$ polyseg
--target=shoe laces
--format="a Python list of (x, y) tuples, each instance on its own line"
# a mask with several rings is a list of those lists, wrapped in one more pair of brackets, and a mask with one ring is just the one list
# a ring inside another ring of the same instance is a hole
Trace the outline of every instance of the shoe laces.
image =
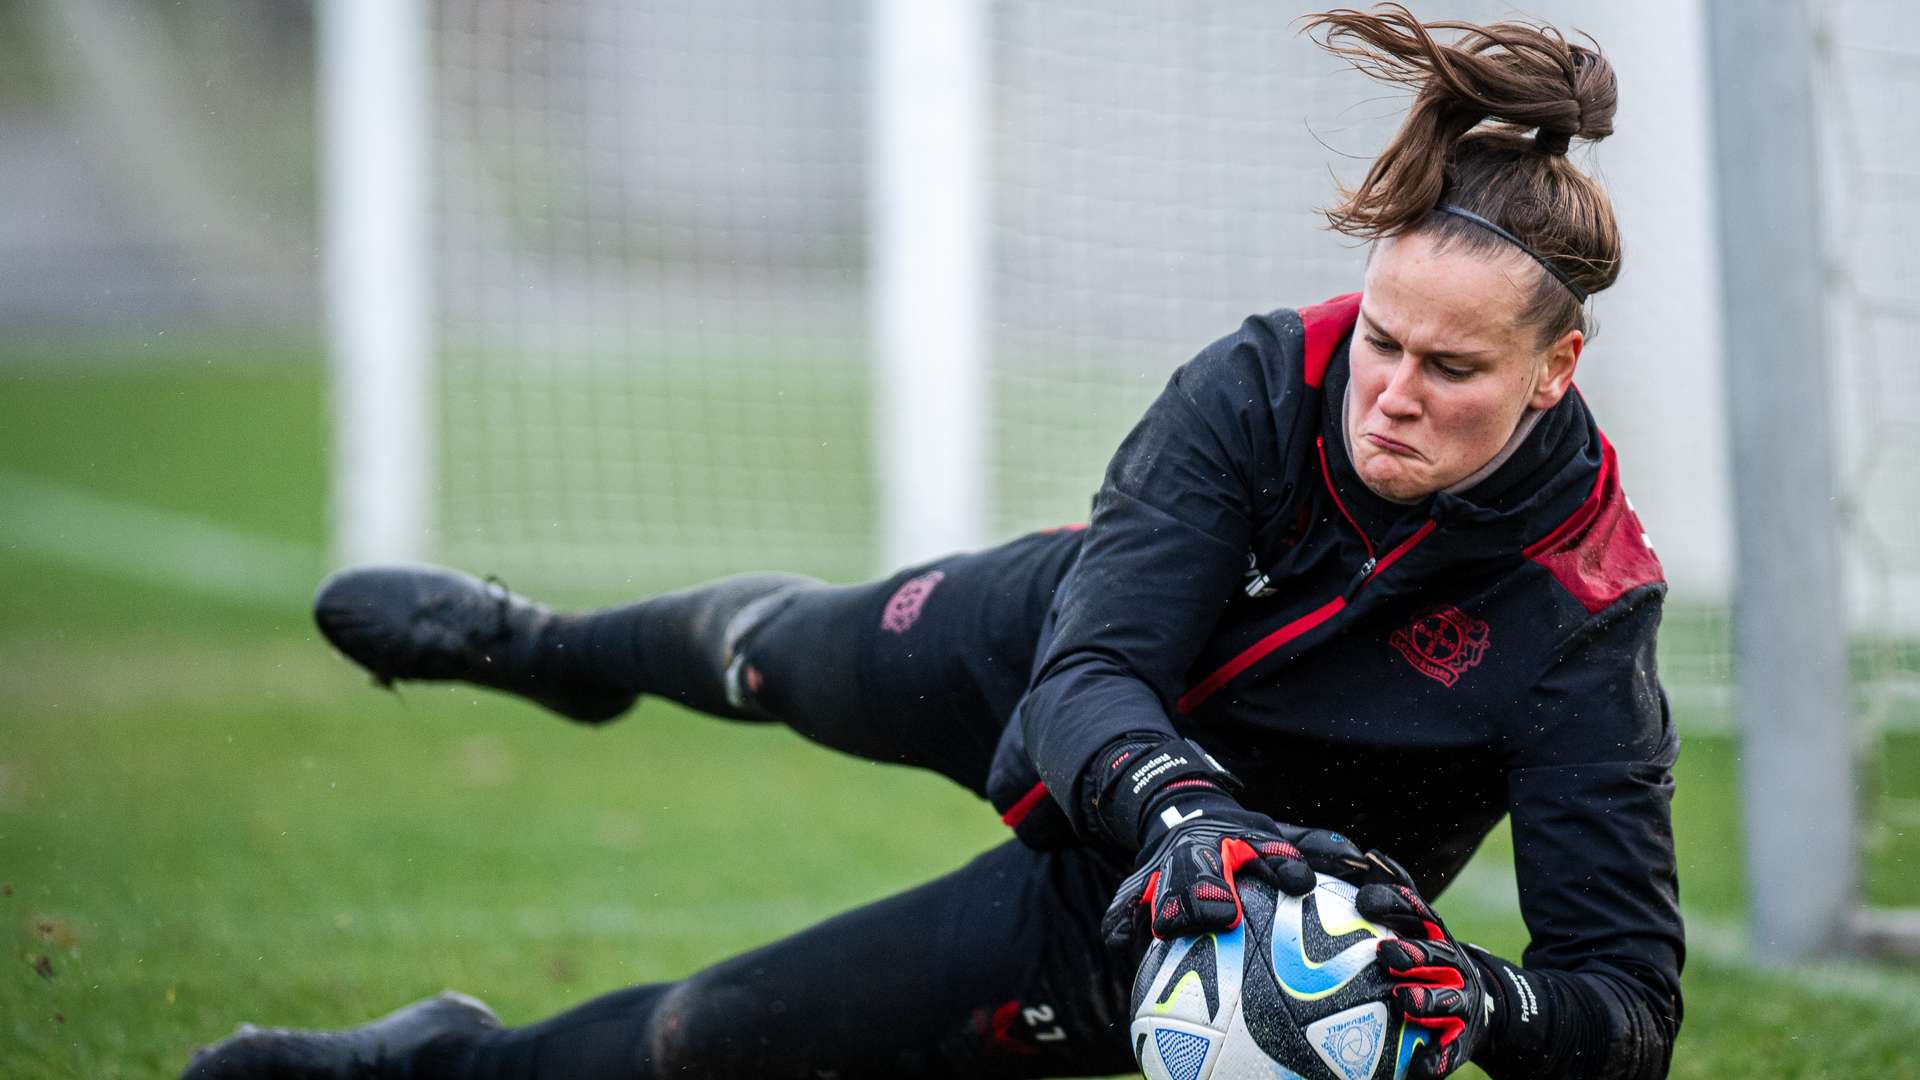
[(495, 574), (489, 574), (483, 578), (484, 599), (491, 602), (491, 624), (483, 625), (476, 619), (469, 632), (467, 639), (471, 645), (485, 648), (505, 639), (510, 633), (509, 617), (512, 601), (512, 592), (502, 578)]
[(477, 600), (469, 594), (451, 592), (435, 597), (415, 615), (415, 627), (431, 627), (439, 638), (437, 645), (427, 646), (453, 650), (483, 648), (506, 637), (509, 631), (508, 615), (511, 607), (511, 593), (504, 581), (496, 575), (489, 575), (483, 579), (484, 595)]
[(488, 596), (495, 604), (495, 626), (492, 634), (497, 637), (507, 631), (512, 596), (511, 591), (502, 578), (496, 574), (489, 573), (483, 580)]

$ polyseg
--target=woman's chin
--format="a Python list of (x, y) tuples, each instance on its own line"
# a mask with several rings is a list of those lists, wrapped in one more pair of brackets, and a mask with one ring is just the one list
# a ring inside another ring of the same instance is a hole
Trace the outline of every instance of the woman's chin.
[(1403, 503), (1417, 502), (1439, 489), (1424, 476), (1416, 475), (1396, 461), (1372, 463), (1358, 470), (1361, 479), (1373, 493), (1392, 502)]

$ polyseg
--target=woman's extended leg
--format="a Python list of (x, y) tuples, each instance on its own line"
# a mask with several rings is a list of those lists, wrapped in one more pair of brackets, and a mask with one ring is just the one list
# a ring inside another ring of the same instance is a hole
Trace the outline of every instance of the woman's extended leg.
[(752, 573), (589, 614), (556, 614), (463, 574), (407, 566), (347, 571), (321, 587), (315, 618), (337, 647), (381, 679), (462, 679), (519, 694), (577, 719), (602, 720), (618, 714), (640, 694), (654, 694), (722, 718), (784, 722), (815, 741), (862, 757), (927, 766), (979, 791), (1000, 728), (1025, 686), (1042, 621), (1055, 587), (1079, 549), (1076, 533), (1038, 533), (980, 552), (948, 557), (869, 584), (837, 587), (790, 575)]
[(1108, 1075), (1133, 1068), (1127, 1037), (1128, 974), (1117, 969), (1101, 944), (1096, 923), (1124, 868), (1084, 848), (1041, 854), (1010, 842), (933, 882), (871, 904), (675, 982), (618, 990), (530, 1027), (495, 1031), (464, 1029), (438, 1037), (403, 1062), (374, 1056), (358, 1033), (258, 1033), (233, 1039), (197, 1061), (187, 1074), (197, 1080), (270, 1072), (285, 1060), (316, 1063), (315, 1077), (358, 1054), (369, 1075), (452, 1080), (528, 1080), (630, 1078), (793, 1080), (919, 1077), (1018, 1078)]
[(743, 575), (628, 605), (580, 615), (560, 614), (508, 591), (501, 583), (438, 567), (401, 565), (353, 568), (331, 576), (320, 587), (314, 605), (315, 622), (329, 641), (386, 686), (397, 680), (460, 680), (519, 695), (575, 720), (599, 724), (630, 709), (640, 693), (656, 693), (718, 715), (742, 718), (728, 705), (722, 685), (727, 628), (742, 610), (777, 593), (820, 583), (785, 573)]

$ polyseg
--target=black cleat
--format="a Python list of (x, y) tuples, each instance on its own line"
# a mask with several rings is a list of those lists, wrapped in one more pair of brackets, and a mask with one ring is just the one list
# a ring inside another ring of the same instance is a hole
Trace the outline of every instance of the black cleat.
[(368, 1024), (340, 1031), (265, 1029), (242, 1023), (233, 1035), (215, 1045), (195, 1050), (180, 1080), (416, 1080), (415, 1058), (430, 1044), (455, 1042), (502, 1028), (499, 1021), (488, 1007), (472, 997), (448, 991), (405, 1007)]
[(396, 565), (348, 569), (326, 579), (316, 595), (314, 613), (319, 629), (334, 646), (387, 687), (397, 680), (459, 680), (520, 695), (573, 720), (597, 724), (617, 717), (633, 705), (638, 695), (625, 691), (571, 687), (536, 677), (536, 656), (554, 616), (545, 607), (511, 593), (499, 582), (431, 566)]

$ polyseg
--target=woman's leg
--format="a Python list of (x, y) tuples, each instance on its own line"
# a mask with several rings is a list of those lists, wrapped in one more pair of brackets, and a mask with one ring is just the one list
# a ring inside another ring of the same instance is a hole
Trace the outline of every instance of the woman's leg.
[(868, 759), (919, 766), (939, 772), (980, 794), (1002, 729), (1027, 684), (1040, 630), (1055, 588), (1079, 549), (1077, 535), (1036, 534), (986, 551), (953, 556), (901, 572), (888, 580), (853, 587), (801, 589), (747, 622), (731, 647), (730, 691), (752, 716), (779, 720), (815, 742)]
[(459, 1011), (445, 995), (364, 1027), (341, 1032), (269, 1031), (240, 1035), (196, 1057), (188, 1075), (196, 1080), (246, 1076), (403, 1077), (409, 1080), (794, 1080), (923, 1077), (987, 1080), (1108, 1075), (1133, 1068), (1127, 1037), (1129, 972), (1119, 970), (1100, 942), (1097, 921), (1124, 868), (1082, 848), (1041, 854), (1010, 841), (941, 879), (871, 904), (683, 979), (616, 991), (524, 1029), (497, 1029), (477, 1003)]
[(1074, 533), (1034, 534), (988, 550), (941, 559), (871, 584), (837, 587), (790, 575), (748, 574), (589, 614), (557, 614), (465, 575), (419, 567), (348, 571), (323, 586), (315, 614), (330, 640), (380, 678), (457, 678), (520, 694), (578, 719), (605, 719), (642, 694), (652, 694), (725, 719), (784, 722), (814, 741), (860, 756), (931, 767), (979, 791), (1000, 727), (1026, 684), (1038, 633), (1055, 586), (1079, 549)]
[(464, 681), (519, 695), (577, 721), (602, 723), (627, 711), (642, 692), (660, 694), (720, 715), (735, 716), (720, 687), (724, 667), (717, 667), (730, 625), (741, 611), (776, 593), (818, 583), (789, 574), (744, 575), (625, 606), (582, 615), (555, 614), (541, 604), (509, 592), (502, 583), (435, 566), (397, 565), (353, 568), (331, 576), (321, 585), (314, 603), (314, 619), (327, 640), (385, 686), (401, 680)]
[(673, 983), (617, 991), (534, 1026), (482, 1035), (436, 1047), (417, 1075), (478, 1080), (546, 1080), (557, 1077), (787, 1078), (936, 1077), (1005, 1078), (1112, 1074), (1133, 1068), (1126, 1035), (1129, 975), (1113, 970), (1096, 926), (1121, 870), (1084, 849), (1042, 854), (1009, 842), (943, 878), (851, 912)]

